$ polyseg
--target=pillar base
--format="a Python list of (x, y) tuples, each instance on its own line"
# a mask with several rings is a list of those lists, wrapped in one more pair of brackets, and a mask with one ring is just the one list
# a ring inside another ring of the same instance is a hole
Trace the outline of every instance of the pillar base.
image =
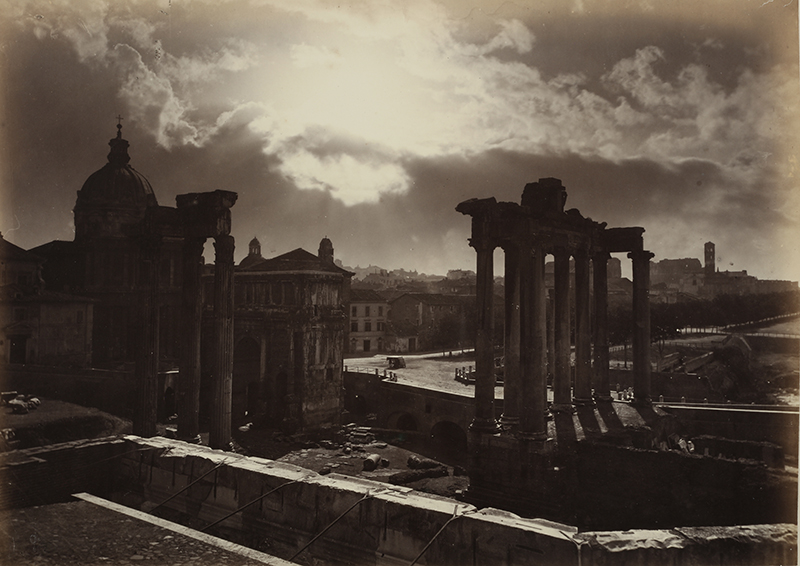
[(510, 429), (515, 429), (519, 427), (520, 423), (520, 418), (511, 416), (502, 415), (500, 419), (500, 424), (502, 428), (507, 430)]
[(549, 440), (546, 432), (528, 432), (518, 431), (515, 433), (515, 437), (520, 440), (527, 441), (531, 441), (544, 442)]
[(555, 403), (550, 406), (551, 413), (566, 413), (571, 414), (575, 412), (575, 409), (572, 404), (562, 403)]
[(497, 434), (501, 432), (501, 429), (498, 423), (495, 419), (481, 419), (475, 418), (469, 426), (469, 431), (482, 434)]
[(594, 403), (595, 404), (594, 399), (590, 398), (577, 398), (573, 399), (573, 404), (577, 407), (594, 406)]

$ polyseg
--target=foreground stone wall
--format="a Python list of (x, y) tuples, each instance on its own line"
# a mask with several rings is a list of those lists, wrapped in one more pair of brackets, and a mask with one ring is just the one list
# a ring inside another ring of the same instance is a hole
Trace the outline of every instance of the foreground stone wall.
[(797, 526), (788, 524), (741, 527), (710, 527), (614, 532), (580, 532), (574, 527), (540, 519), (525, 519), (508, 512), (491, 509), (479, 510), (471, 505), (376, 482), (335, 475), (322, 476), (299, 467), (258, 458), (248, 458), (161, 438), (126, 437), (126, 448), (115, 473), (116, 500), (147, 509), (171, 497), (192, 482), (197, 482), (162, 508), (200, 529), (251, 502), (255, 502), (210, 531), (288, 560), (316, 536), (322, 535), (295, 559), (301, 564), (316, 559), (335, 564), (408, 564), (424, 551), (418, 563), (450, 565), (471, 564), (640, 564), (711, 563), (742, 564), (795, 563)]
[(0, 453), (0, 507), (5, 509), (48, 504), (69, 501), (72, 493), (90, 492), (106, 498), (112, 493), (115, 476), (111, 472), (114, 461), (120, 457), (125, 450), (138, 450), (133, 444), (114, 438), (105, 438), (96, 440), (81, 440), (34, 448)]
[(439, 565), (488, 564), (499, 565), (558, 564), (581, 564), (585, 566), (704, 564), (789, 564), (797, 562), (797, 527), (793, 524), (752, 525), (721, 527), (684, 527), (672, 529), (580, 532), (573, 527), (540, 519), (526, 519), (505, 511), (487, 508), (481, 510), (461, 502), (419, 493), (407, 488), (335, 475), (323, 476), (295, 466), (257, 458), (250, 458), (161, 438), (144, 439), (132, 436), (87, 442), (78, 442), (7, 453), (0, 456), (0, 501), (4, 507), (29, 506), (68, 500), (70, 493), (85, 491), (148, 511), (192, 483), (191, 487), (154, 512), (200, 529), (251, 502), (255, 503), (208, 532), (283, 558), (291, 558), (316, 536), (323, 534), (292, 561), (304, 565), (318, 560), (328, 564), (407, 564), (421, 555), (417, 564)]

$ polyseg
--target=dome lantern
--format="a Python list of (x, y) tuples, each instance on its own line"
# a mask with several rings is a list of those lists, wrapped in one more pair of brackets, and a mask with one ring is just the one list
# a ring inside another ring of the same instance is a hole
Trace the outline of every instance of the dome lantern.
[(147, 209), (158, 205), (152, 186), (144, 176), (129, 165), (130, 158), (128, 154), (129, 142), (122, 137), (122, 125), (117, 124), (117, 136), (109, 141), (110, 151), (107, 156), (108, 162), (100, 169), (89, 176), (77, 194), (77, 200), (74, 208), (76, 240), (93, 237), (122, 237), (128, 232), (128, 228), (142, 220)]

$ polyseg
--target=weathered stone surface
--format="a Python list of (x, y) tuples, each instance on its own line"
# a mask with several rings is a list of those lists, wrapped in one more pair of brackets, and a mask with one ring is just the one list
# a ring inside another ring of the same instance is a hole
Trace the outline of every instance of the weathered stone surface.
[(363, 460), (363, 471), (373, 471), (377, 468), (380, 463), (381, 457), (377, 454), (372, 454)]
[(393, 484), (398, 485), (406, 484), (415, 481), (426, 478), (444, 477), (448, 475), (448, 469), (444, 466), (436, 466), (438, 467), (417, 469), (399, 472), (389, 476), (388, 481)]
[(412, 469), (428, 469), (440, 467), (443, 465), (441, 463), (431, 459), (423, 458), (413, 455), (408, 457), (407, 463), (408, 467)]
[[(95, 466), (100, 473), (113, 476), (113, 490), (133, 503), (163, 501), (186, 484), (186, 477), (171, 476), (158, 460), (181, 457), (194, 460), (194, 470), (208, 470), (222, 462), (232, 470), (235, 489), (209, 475), (207, 488), (196, 492), (191, 489), (170, 501), (160, 511), (202, 528), (264, 495), (269, 494), (223, 524), (220, 531), (231, 537), (258, 542), (262, 551), (288, 559), (303, 545), (335, 521), (335, 525), (298, 558), (297, 563), (324, 562), (373, 563), (377, 555), (387, 562), (410, 563), (430, 541), (424, 556), (425, 563), (453, 566), (475, 562), (481, 564), (576, 563), (579, 546), (583, 565), (686, 564), (782, 564), (797, 563), (797, 528), (794, 524), (677, 528), (660, 530), (598, 531), (580, 532), (568, 524), (524, 518), (507, 511), (482, 509), (450, 499), (423, 494), (407, 488), (333, 474), (323, 476), (289, 464), (232, 454), (162, 438), (142, 439), (131, 436), (114, 448), (118, 457), (112, 460), (89, 451), (98, 445), (73, 445), (54, 452), (104, 464)], [(121, 558), (130, 559), (131, 555), (153, 556), (153, 540), (126, 549)], [(130, 474), (115, 476), (128, 461)], [(167, 557), (173, 545), (158, 545)], [(187, 553), (187, 557), (204, 555), (204, 549)], [(191, 471), (192, 465), (175, 466), (175, 470)], [(48, 451), (38, 451), (38, 456), (46, 461)], [(58, 524), (65, 525), (64, 517), (58, 516)], [(409, 470), (415, 474), (434, 470)]]

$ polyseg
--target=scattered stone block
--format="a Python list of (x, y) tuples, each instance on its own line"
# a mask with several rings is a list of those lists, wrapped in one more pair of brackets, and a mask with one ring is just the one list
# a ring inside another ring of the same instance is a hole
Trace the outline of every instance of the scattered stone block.
[(376, 454), (371, 454), (364, 460), (363, 465), (363, 471), (373, 471), (377, 468), (381, 461), (380, 455)]
[(445, 466), (441, 466), (434, 468), (416, 469), (398, 472), (388, 477), (387, 481), (394, 485), (401, 485), (413, 482), (418, 480), (427, 478), (444, 477), (449, 475), (448, 470)]
[(408, 457), (407, 463), (408, 467), (412, 469), (430, 469), (440, 467), (444, 465), (432, 459), (420, 458), (416, 455), (412, 455)]

